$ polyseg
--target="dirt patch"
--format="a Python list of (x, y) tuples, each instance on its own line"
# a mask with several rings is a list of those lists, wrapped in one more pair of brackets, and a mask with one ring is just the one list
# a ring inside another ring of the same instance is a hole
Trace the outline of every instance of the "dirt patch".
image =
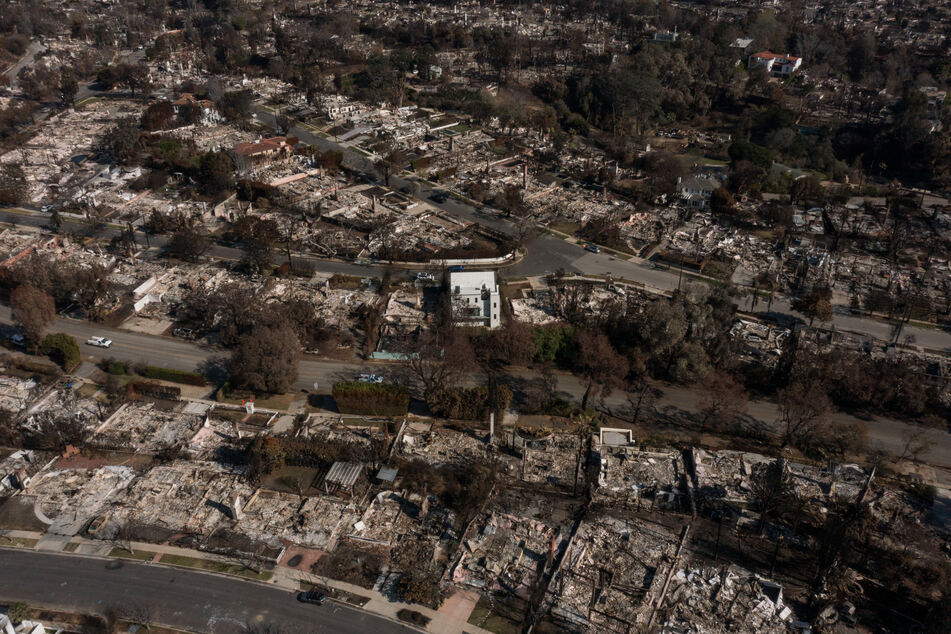
[(14, 497), (6, 500), (0, 507), (0, 529), (32, 531), (45, 531), (47, 526), (37, 518), (34, 512), (33, 500), (19, 497)]
[(339, 545), (331, 555), (319, 559), (311, 568), (312, 573), (354, 584), (367, 589), (372, 588), (380, 573), (385, 557), (379, 554), (358, 549), (344, 545)]
[(326, 551), (315, 549), (309, 549), (297, 546), (288, 545), (283, 556), (278, 565), (301, 570), (308, 571), (322, 558), (327, 555)]

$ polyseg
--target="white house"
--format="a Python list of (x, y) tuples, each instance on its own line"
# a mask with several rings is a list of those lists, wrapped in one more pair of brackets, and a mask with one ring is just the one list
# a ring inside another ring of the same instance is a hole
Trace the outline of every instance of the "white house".
[(802, 62), (802, 58), (785, 55), (780, 55), (766, 51), (753, 54), (750, 58), (749, 65), (750, 68), (759, 65), (764, 66), (769, 74), (775, 77), (787, 77), (800, 68)]
[(486, 326), (493, 329), (500, 325), (500, 296), (494, 271), (473, 271), (471, 272), (450, 272), (450, 288), (453, 314), (455, 321), (461, 325)]
[(709, 176), (699, 175), (693, 175), (682, 179), (678, 178), (677, 186), (677, 190), (687, 207), (701, 209), (705, 209), (709, 207), (709, 201), (714, 190), (721, 186), (721, 183), (715, 178)]

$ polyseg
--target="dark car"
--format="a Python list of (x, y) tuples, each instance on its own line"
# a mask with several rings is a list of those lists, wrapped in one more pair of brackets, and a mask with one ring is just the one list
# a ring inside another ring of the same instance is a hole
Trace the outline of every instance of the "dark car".
[(450, 195), (448, 192), (443, 191), (439, 191), (432, 194), (430, 197), (431, 200), (439, 204), (446, 202), (449, 199)]
[(461, 272), (464, 270), (464, 266), (460, 265), (452, 265), (454, 266), (449, 266), (447, 270), (450, 272)]
[(322, 605), (327, 596), (313, 588), (305, 592), (300, 592), (297, 596), (298, 601), (318, 605)]
[(595, 253), (600, 253), (601, 249), (597, 245), (593, 245), (589, 244), (584, 246), (584, 249), (590, 252)]

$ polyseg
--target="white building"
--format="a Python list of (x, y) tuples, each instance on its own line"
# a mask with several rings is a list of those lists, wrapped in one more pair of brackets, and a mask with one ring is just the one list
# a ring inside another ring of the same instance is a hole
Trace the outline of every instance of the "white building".
[(450, 272), (450, 290), (454, 319), (461, 325), (484, 326), (495, 328), (500, 325), (500, 296), (494, 271), (474, 271), (470, 272)]
[(710, 199), (714, 190), (721, 186), (721, 183), (715, 178), (709, 176), (699, 175), (692, 175), (682, 179), (678, 177), (677, 186), (677, 190), (680, 195), (683, 202), (687, 207), (699, 209), (709, 209)]
[(766, 51), (753, 54), (750, 58), (749, 67), (751, 68), (757, 65), (763, 65), (770, 75), (776, 77), (787, 77), (800, 68), (802, 62), (802, 58), (785, 55), (779, 55)]

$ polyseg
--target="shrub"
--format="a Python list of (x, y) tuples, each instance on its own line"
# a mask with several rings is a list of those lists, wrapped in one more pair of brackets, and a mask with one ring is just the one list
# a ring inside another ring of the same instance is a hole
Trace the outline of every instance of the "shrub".
[(109, 361), (106, 366), (106, 372), (112, 375), (119, 376), (127, 374), (127, 369), (125, 363), (118, 361)]
[(207, 385), (207, 380), (202, 374), (198, 373), (157, 367), (153, 366), (147, 366), (141, 374), (147, 378), (203, 387)]
[(140, 381), (128, 385), (134, 394), (170, 400), (179, 400), (181, 396), (181, 388), (163, 385), (158, 383)]
[(49, 362), (40, 358), (22, 357), (16, 358), (7, 358), (6, 361), (23, 372), (31, 373), (35, 375), (50, 376), (56, 376), (60, 374), (60, 368), (57, 364)]
[(7, 615), (11, 622), (15, 623), (19, 623), (25, 620), (32, 618), (32, 612), (29, 605), (24, 602), (16, 602), (9, 606), (7, 613)]
[(350, 381), (336, 383), (333, 388), (333, 396), (341, 413), (362, 415), (381, 416), (401, 416), (407, 414), (411, 395), (405, 387), (392, 384), (378, 384)]
[[(490, 406), (489, 391), (487, 387), (475, 388), (446, 388), (433, 390), (426, 394), (426, 402), (434, 416), (445, 418), (473, 420), (482, 420), (487, 418), (490, 412)], [(496, 411), (504, 411), (509, 405), (512, 398), (512, 392), (505, 386), (500, 386)]]
[(65, 370), (69, 371), (80, 363), (81, 359), (81, 353), (77, 342), (75, 338), (67, 334), (61, 333), (47, 335), (43, 340), (41, 346), (42, 352), (48, 356)]

